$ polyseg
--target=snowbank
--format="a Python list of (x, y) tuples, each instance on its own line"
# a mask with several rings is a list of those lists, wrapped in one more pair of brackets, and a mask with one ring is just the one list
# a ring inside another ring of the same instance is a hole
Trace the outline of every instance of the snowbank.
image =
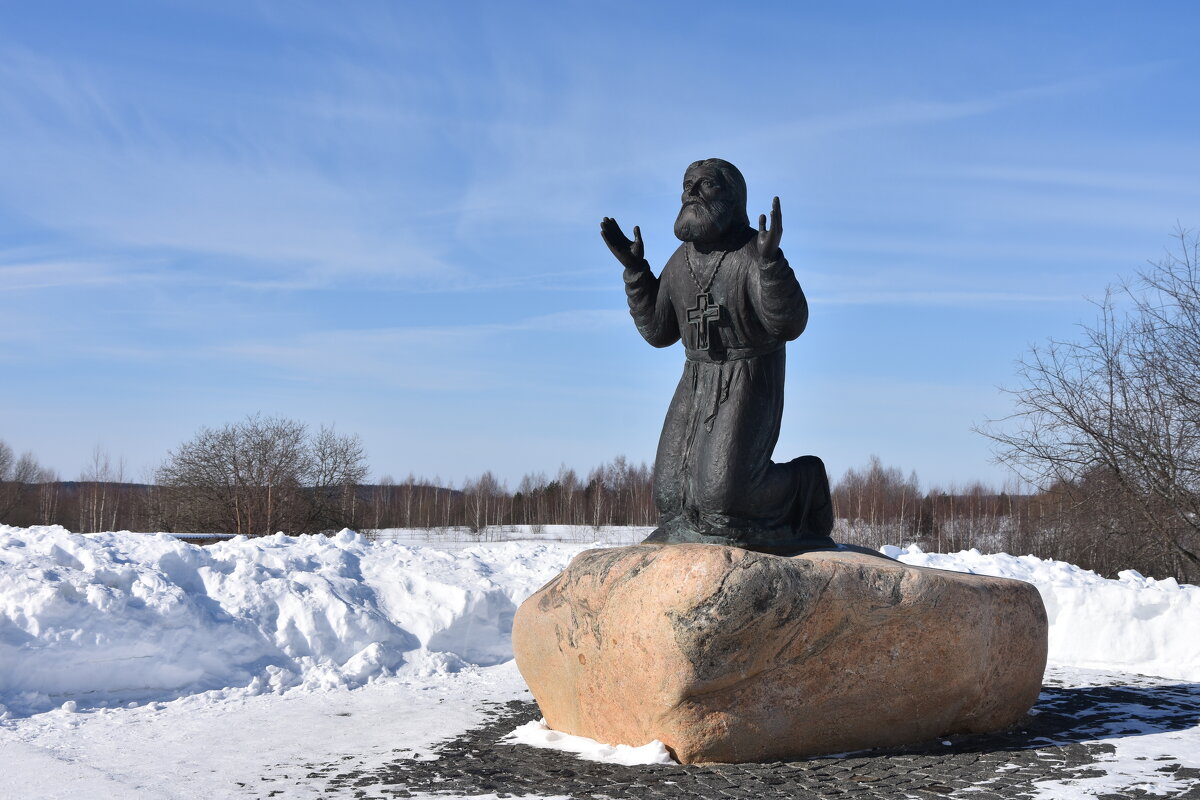
[(511, 658), (510, 629), (517, 604), (560, 570), (570, 554), (551, 546), (509, 543), (450, 552), (368, 540), (348, 530), (334, 536), (239, 538), (202, 548), (163, 534), (111, 533), (78, 536), (56, 526), (24, 529), (0, 526), (0, 708), (23, 714), (46, 710), (68, 701), (90, 706), (156, 699), (234, 687), (255, 693), (305, 687), (356, 686), (405, 666), (418, 670), (453, 670), (465, 664), (492, 665)]
[(1095, 573), (1065, 562), (1041, 559), (1031, 555), (1016, 557), (1006, 554), (982, 554), (974, 549), (952, 554), (925, 553), (914, 545), (907, 548), (883, 547), (883, 552), (906, 563), (956, 571), (1020, 579), (1035, 584), (1042, 596), (1049, 619), (1049, 660), (1062, 665), (1129, 672), (1200, 682), (1200, 586), (1178, 584), (1173, 578), (1155, 580), (1130, 569), (1119, 573), (1119, 580), (1106, 579)]
[[(471, 665), (488, 666), (511, 660), (510, 629), (516, 606), (589, 545), (578, 543), (496, 542), (451, 549), (366, 539), (348, 530), (334, 536), (239, 538), (202, 548), (165, 535), (122, 532), (78, 536), (58, 527), (0, 528), (0, 713), (30, 714), (62, 706), (83, 709), (213, 692), (221, 696), (360, 685), (391, 674), (433, 675)], [(971, 551), (948, 555), (884, 548), (907, 563), (1028, 580), (1040, 588), (1051, 619), (1051, 660), (1067, 665), (1108, 668), (1200, 682), (1200, 588), (1147, 579), (1128, 571), (1117, 582), (1060, 562)]]

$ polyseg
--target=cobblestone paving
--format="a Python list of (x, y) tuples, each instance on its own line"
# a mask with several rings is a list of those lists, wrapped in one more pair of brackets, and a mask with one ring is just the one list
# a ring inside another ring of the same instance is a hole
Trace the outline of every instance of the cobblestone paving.
[[(1034, 781), (1071, 781), (1105, 774), (1105, 757), (1114, 753), (1114, 745), (1094, 740), (1192, 729), (1200, 725), (1200, 686), (1123, 676), (1120, 685), (1073, 688), (1047, 685), (1026, 724), (1002, 734), (953, 738), (918, 747), (778, 763), (698, 766), (660, 765), (629, 767), (584, 761), (556, 751), (503, 743), (501, 739), (519, 725), (541, 716), (533, 702), (515, 701), (492, 707), (486, 723), (434, 748), (435, 759), (400, 758), (380, 769), (360, 770), (341, 765), (313, 766), (307, 778), (331, 796), (362, 798), (402, 798), (424, 793), (452, 797), (537, 795), (620, 800), (652, 798), (932, 798), (963, 797), (978, 800), (1033, 798), (1037, 792)], [(1186, 764), (1165, 752), (1143, 769), (1175, 787), (1167, 796), (1184, 800), (1200, 800), (1200, 764)], [(1133, 786), (1099, 797), (1109, 799), (1163, 796)]]

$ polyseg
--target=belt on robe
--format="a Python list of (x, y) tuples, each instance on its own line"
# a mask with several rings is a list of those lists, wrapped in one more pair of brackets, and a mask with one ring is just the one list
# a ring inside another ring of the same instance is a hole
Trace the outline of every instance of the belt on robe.
[(767, 355), (781, 349), (785, 346), (785, 342), (775, 342), (759, 347), (729, 348), (717, 350), (704, 350), (685, 348), (686, 358), (690, 361), (705, 363), (722, 363)]

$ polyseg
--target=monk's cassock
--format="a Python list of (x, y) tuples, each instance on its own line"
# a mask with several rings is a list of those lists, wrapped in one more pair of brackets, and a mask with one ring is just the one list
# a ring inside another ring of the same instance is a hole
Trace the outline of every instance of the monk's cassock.
[[(658, 447), (654, 473), (654, 493), (660, 526), (646, 542), (708, 542), (782, 554), (834, 544), (829, 538), (833, 521), (825, 466), (814, 456), (803, 456), (778, 465), (770, 460), (780, 432), (784, 395), (785, 343), (801, 335), (808, 320), (807, 300), (781, 250), (770, 264), (760, 260), (755, 232), (747, 226), (740, 248), (735, 241), (704, 292), (698, 282), (708, 282), (721, 251), (700, 256), (687, 241), (675, 251), (656, 279), (647, 264), (623, 272), (629, 308), (639, 332), (653, 346), (666, 348), (682, 338), (686, 354), (683, 373), (668, 410)], [(688, 254), (696, 277), (688, 270)]]

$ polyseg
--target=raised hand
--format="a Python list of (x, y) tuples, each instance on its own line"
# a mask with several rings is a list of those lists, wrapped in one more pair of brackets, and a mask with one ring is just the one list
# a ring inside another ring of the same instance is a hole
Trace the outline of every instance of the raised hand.
[(601, 236), (612, 253), (623, 266), (628, 269), (639, 269), (644, 262), (644, 246), (638, 225), (633, 228), (634, 239), (630, 241), (623, 232), (615, 219), (604, 217), (601, 223)]
[(757, 245), (760, 256), (763, 261), (768, 263), (774, 260), (779, 252), (778, 248), (782, 235), (782, 219), (779, 199), (776, 195), (772, 202), (770, 225), (768, 229), (766, 215), (760, 215), (758, 224)]

